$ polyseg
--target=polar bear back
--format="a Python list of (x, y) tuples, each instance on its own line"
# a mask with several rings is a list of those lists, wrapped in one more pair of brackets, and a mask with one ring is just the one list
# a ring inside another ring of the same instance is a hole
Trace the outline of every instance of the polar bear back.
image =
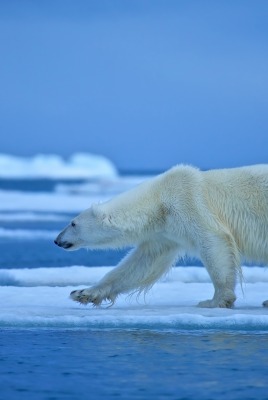
[(120, 246), (125, 245), (125, 240), (134, 245), (162, 233), (165, 238), (177, 242), (180, 247), (186, 246), (186, 252), (191, 251), (207, 235), (230, 234), (234, 240), (242, 258), (248, 261), (260, 261), (268, 264), (268, 166), (264, 165), (251, 166), (238, 168), (203, 171), (187, 165), (178, 165), (165, 172), (110, 200), (99, 207), (106, 213), (117, 228), (124, 232), (124, 243), (119, 242)]

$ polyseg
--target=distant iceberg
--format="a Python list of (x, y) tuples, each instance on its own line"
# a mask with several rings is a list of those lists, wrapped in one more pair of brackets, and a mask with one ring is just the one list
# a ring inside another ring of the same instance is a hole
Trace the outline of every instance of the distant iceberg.
[(39, 154), (28, 158), (24, 157), (20, 157), (3, 154), (0, 154), (0, 178), (34, 179), (38, 178), (61, 179), (76, 179), (109, 178), (113, 178), (117, 176), (117, 169), (110, 160), (102, 156), (85, 153), (76, 153), (66, 160), (64, 160), (60, 155), (47, 154), (49, 155)]

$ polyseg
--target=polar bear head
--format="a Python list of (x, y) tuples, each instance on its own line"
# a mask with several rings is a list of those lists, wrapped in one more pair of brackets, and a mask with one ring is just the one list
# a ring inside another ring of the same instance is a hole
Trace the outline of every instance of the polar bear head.
[(102, 209), (101, 205), (94, 205), (84, 211), (72, 220), (68, 226), (59, 234), (55, 240), (55, 244), (69, 251), (76, 250), (83, 247), (95, 249), (118, 247), (122, 237), (122, 232), (116, 225), (114, 218)]

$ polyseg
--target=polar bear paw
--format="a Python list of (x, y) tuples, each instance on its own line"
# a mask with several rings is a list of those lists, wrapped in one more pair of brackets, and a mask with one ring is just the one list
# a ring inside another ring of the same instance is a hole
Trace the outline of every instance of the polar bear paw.
[(81, 290), (76, 290), (71, 292), (70, 294), (70, 298), (75, 301), (85, 305), (89, 303), (91, 303), (96, 306), (101, 305), (102, 301), (107, 300), (112, 306), (115, 300), (115, 296), (114, 298), (110, 295), (105, 295), (102, 290), (95, 288), (91, 287), (93, 288), (88, 288)]
[(97, 305), (101, 303), (100, 302), (98, 298), (98, 296), (93, 296), (92, 294), (88, 293), (88, 290), (86, 289), (82, 290), (76, 290), (71, 292), (70, 295), (71, 299), (85, 305), (89, 303), (92, 303)]
[(232, 308), (236, 298), (237, 297), (233, 296), (225, 299), (216, 299), (214, 298), (210, 300), (202, 301), (198, 303), (198, 307), (207, 308)]

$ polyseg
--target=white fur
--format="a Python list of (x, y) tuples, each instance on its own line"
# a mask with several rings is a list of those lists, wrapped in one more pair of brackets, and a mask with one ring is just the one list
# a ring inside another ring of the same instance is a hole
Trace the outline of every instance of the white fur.
[(170, 170), (105, 203), (92, 206), (79, 215), (60, 233), (55, 242), (60, 246), (73, 250), (83, 247), (99, 249), (131, 246), (135, 248), (120, 262), (118, 266), (93, 287), (71, 293), (72, 299), (85, 304), (89, 302), (97, 305), (106, 300), (113, 303), (119, 294), (147, 290), (170, 268), (177, 258), (186, 254), (200, 258), (210, 274), (215, 290), (213, 299), (200, 302), (200, 307), (232, 307), (236, 297), (234, 292), (237, 276), (241, 276), (240, 264), (242, 260), (268, 263), (268, 166), (261, 165), (232, 169), (214, 170), (202, 172), (195, 168), (181, 165)]

